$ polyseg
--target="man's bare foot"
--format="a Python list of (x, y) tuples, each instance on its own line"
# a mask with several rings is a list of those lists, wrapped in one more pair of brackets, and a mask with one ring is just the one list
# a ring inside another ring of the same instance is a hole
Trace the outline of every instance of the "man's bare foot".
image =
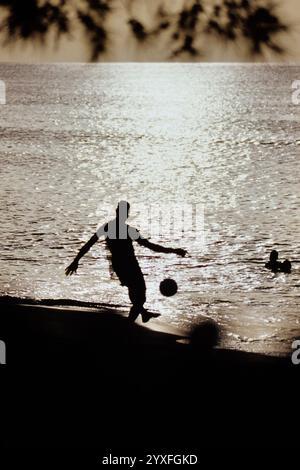
[(151, 318), (156, 318), (160, 316), (160, 314), (159, 313), (155, 313), (149, 312), (145, 309), (143, 308), (138, 308), (134, 306), (133, 306), (130, 311), (128, 318), (129, 321), (134, 322), (135, 322), (140, 313), (142, 317), (142, 322), (144, 323), (148, 322)]
[(143, 323), (149, 322), (148, 321), (152, 318), (156, 318), (160, 316), (160, 314), (158, 313), (154, 313), (148, 312), (145, 308), (142, 313), (141, 312), (142, 318)]

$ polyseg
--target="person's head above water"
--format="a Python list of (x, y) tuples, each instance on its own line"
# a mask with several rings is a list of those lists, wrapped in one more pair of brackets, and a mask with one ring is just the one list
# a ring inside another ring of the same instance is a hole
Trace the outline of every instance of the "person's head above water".
[(119, 202), (117, 207), (116, 210), (116, 217), (121, 221), (125, 223), (125, 222), (129, 215), (130, 205), (127, 201), (122, 200), (122, 201)]
[(272, 252), (270, 254), (270, 261), (271, 263), (275, 263), (278, 259), (278, 252), (276, 250), (272, 250)]
[(291, 266), (292, 268), (291, 262), (287, 259), (282, 263), (281, 267), (281, 271), (287, 273), (291, 273)]

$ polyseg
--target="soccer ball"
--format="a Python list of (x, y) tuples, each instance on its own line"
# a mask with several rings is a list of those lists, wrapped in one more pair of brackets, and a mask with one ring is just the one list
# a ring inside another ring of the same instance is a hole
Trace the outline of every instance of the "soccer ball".
[(160, 284), (160, 291), (163, 296), (169, 297), (174, 295), (177, 293), (178, 287), (176, 281), (172, 279), (168, 278), (166, 279), (164, 279)]

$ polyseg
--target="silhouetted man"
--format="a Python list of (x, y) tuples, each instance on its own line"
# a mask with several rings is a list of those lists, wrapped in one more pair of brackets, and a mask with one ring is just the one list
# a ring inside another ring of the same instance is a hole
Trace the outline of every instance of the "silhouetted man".
[(122, 285), (127, 286), (132, 307), (130, 311), (129, 317), (133, 322), (141, 313), (143, 322), (148, 321), (152, 315), (145, 310), (143, 306), (146, 300), (146, 287), (143, 274), (135, 255), (132, 241), (136, 241), (138, 244), (157, 252), (172, 253), (185, 257), (186, 251), (182, 249), (167, 248), (153, 243), (141, 236), (138, 230), (130, 226), (126, 223), (129, 213), (130, 204), (125, 201), (120, 201), (116, 210), (116, 218), (101, 226), (85, 245), (82, 247), (72, 263), (65, 270), (66, 275), (71, 275), (77, 271), (79, 261), (99, 239), (100, 237), (104, 236), (108, 248), (111, 254), (111, 258), (112, 268), (118, 277)]

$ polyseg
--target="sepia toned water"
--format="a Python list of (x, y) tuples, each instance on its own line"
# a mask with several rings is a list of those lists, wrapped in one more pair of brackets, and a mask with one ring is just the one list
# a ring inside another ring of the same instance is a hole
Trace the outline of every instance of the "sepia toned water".
[[(147, 284), (147, 307), (162, 314), (160, 321), (187, 328), (208, 318), (214, 319), (222, 328), (222, 346), (244, 350), (278, 354), (290, 353), (292, 340), (300, 333), (300, 267), (299, 263), (300, 203), (300, 107), (292, 104), (292, 82), (300, 78), (300, 67), (246, 65), (146, 64), (59, 65), (9, 65), (1, 64), (0, 77), (6, 84), (6, 105), (0, 105), (0, 148), (1, 176), (0, 199), (1, 222), (0, 235), (0, 294), (33, 298), (70, 299), (117, 304), (128, 310), (129, 304), (126, 288), (110, 278), (107, 256), (103, 243), (97, 244), (81, 262), (77, 275), (66, 279), (64, 271), (84, 241), (88, 239), (107, 215), (104, 208), (123, 198), (131, 203), (133, 217), (130, 221), (144, 233), (148, 224), (145, 213), (135, 217), (135, 206), (193, 204), (204, 208), (205, 245), (200, 234), (152, 237), (153, 242), (187, 249), (189, 254), (184, 259), (171, 254), (154, 253), (138, 246), (136, 250)], [(277, 249), (283, 259), (290, 258), (293, 263), (292, 275), (273, 274), (263, 268), (264, 263), (272, 248)], [(161, 297), (158, 283), (166, 277), (173, 277), (180, 287), (177, 295), (171, 298)]]

